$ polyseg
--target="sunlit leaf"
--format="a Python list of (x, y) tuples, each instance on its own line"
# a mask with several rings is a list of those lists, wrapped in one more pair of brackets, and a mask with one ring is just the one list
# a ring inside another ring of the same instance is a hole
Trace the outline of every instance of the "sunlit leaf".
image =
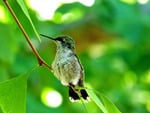
[(108, 113), (121, 113), (115, 105), (103, 95), (102, 94), (100, 95), (106, 109), (107, 109)]
[(0, 83), (0, 109), (1, 109), (0, 111), (3, 111), (5, 113), (26, 113), (25, 105), (26, 101), (26, 89), (27, 85), (26, 80), (27, 82), (27, 76), (25, 75), (21, 76), (20, 76), (12, 79), (5, 82)]
[(41, 40), (39, 35), (31, 19), (27, 9), (23, 0), (17, 0), (17, 1), (21, 8), (24, 13), (28, 19), (35, 33), (39, 40)]
[(103, 113), (108, 113), (102, 102), (99, 98), (92, 90), (88, 89), (87, 90), (87, 91), (90, 97), (100, 109)]
[[(92, 90), (88, 89), (87, 90), (87, 91), (90, 97), (100, 109), (103, 113), (121, 113), (115, 105), (109, 100), (104, 96), (101, 94), (100, 93), (98, 97)], [(100, 99), (99, 97), (100, 95)]]

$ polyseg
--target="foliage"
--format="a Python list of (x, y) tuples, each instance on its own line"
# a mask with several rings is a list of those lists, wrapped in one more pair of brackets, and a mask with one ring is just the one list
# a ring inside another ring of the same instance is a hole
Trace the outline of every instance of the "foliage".
[(35, 26), (34, 26), (29, 14), (27, 9), (25, 5), (23, 0), (17, 0), (17, 2), (20, 6), (21, 7), (23, 12), (24, 12), (25, 15), (28, 19), (30, 23), (30, 24), (32, 27), (34, 31), (36, 36), (40, 39), (40, 38), (36, 30)]
[(97, 105), (103, 113), (121, 113), (112, 102), (109, 102), (111, 101), (107, 99), (104, 95), (100, 94), (99, 94), (101, 98), (101, 101), (100, 99), (93, 91), (89, 89), (88, 92), (88, 93), (90, 97)]
[[(95, 0), (95, 4), (90, 7), (85, 6), (78, 2), (63, 4), (60, 5), (55, 12), (53, 18), (50, 20), (43, 20), (38, 16), (38, 12), (34, 11), (27, 1), (27, 9), (28, 9), (32, 20), (38, 32), (44, 34), (55, 37), (63, 34), (72, 36), (76, 43), (76, 51), (84, 67), (85, 73), (85, 82), (94, 89), (94, 91), (90, 92), (91, 90), (87, 88), (88, 91), (91, 96), (93, 101), (85, 104), (87, 112), (80, 102), (74, 103), (69, 102), (67, 88), (61, 85), (60, 83), (47, 68), (43, 67), (37, 68), (32, 71), (28, 80), (27, 96), (25, 98), (26, 92), (26, 85), (27, 75), (20, 75), (35, 65), (37, 65), (37, 61), (31, 50), (29, 48), (22, 34), (2, 1), (0, 1), (0, 13), (4, 15), (3, 18), (0, 14), (0, 32), (1, 36), (0, 41), (0, 76), (0, 112), (6, 112), (12, 109), (16, 113), (25, 112), (25, 99), (27, 99), (26, 112), (29, 113), (46, 113), (53, 112), (60, 113), (84, 112), (95, 113), (106, 112), (106, 110), (111, 113), (111, 110), (116, 110), (116, 113), (119, 112), (118, 109), (124, 113), (145, 113), (150, 112), (150, 94), (149, 90), (150, 80), (150, 38), (150, 14), (149, 16), (150, 3), (141, 4), (136, 0), (132, 3), (128, 2), (130, 0)], [(42, 38), (42, 42), (39, 43), (31, 23), (23, 3), (12, 0), (8, 0), (12, 8), (30, 37), (31, 40), (38, 50), (40, 54), (50, 65), (55, 55), (55, 44), (47, 39)], [(45, 87), (48, 87), (60, 93), (63, 98), (62, 104), (56, 108), (45, 106), (41, 100), (41, 95)], [(49, 4), (50, 8), (54, 4)], [(107, 96), (112, 102), (108, 101)], [(100, 94), (94, 93), (96, 91)], [(117, 109), (114, 105), (117, 105)]]
[(26, 101), (26, 88), (27, 76), (25, 75), (23, 76), (16, 77), (0, 84), (0, 107), (2, 111), (0, 112), (5, 113), (25, 113), (26, 109), (25, 105)]

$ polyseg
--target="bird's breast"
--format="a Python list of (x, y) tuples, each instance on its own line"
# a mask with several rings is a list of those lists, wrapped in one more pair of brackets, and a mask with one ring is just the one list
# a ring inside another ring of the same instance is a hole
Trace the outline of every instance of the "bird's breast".
[(81, 71), (83, 71), (77, 58), (74, 54), (73, 52), (69, 51), (64, 51), (64, 52), (60, 54), (60, 53), (57, 52), (55, 59), (52, 65), (54, 72), (55, 76), (60, 80), (63, 85), (69, 85), (67, 84), (71, 83), (75, 85), (77, 84), (83, 72)]

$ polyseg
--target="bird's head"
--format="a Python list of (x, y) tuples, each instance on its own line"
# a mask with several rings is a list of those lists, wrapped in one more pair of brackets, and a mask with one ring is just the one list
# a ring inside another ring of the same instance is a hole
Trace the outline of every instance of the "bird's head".
[(74, 42), (72, 38), (68, 36), (61, 36), (54, 38), (44, 35), (40, 34), (42, 36), (50, 39), (56, 42), (58, 48), (65, 48), (73, 50), (75, 49)]

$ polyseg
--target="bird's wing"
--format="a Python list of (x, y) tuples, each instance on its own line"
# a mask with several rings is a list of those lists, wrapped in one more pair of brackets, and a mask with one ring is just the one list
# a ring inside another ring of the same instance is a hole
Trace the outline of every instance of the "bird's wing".
[(68, 81), (68, 83), (72, 83), (74, 85), (83, 86), (84, 72), (81, 64), (78, 58), (74, 53), (70, 58), (68, 56), (68, 59), (67, 57), (65, 61), (64, 59), (62, 63), (61, 61), (61, 67), (62, 65), (61, 72), (63, 76), (63, 79), (66, 81)]
[(84, 78), (84, 70), (82, 65), (77, 55), (75, 53), (74, 56), (75, 56), (78, 63), (80, 67), (80, 76), (79, 83), (78, 81), (79, 86), (83, 86)]

